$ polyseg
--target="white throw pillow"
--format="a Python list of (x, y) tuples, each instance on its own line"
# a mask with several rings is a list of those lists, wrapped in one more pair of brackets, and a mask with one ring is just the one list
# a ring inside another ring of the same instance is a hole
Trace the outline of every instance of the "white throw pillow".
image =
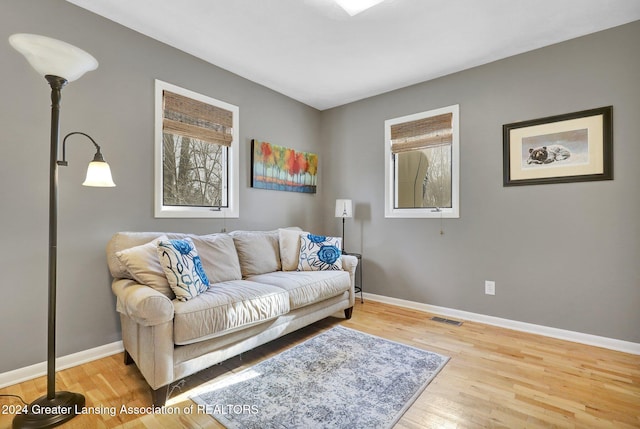
[(300, 236), (300, 254), (299, 258), (298, 271), (340, 270), (342, 269), (341, 246), (341, 238), (337, 237), (328, 237), (315, 235), (308, 233)]
[(175, 298), (174, 293), (170, 286), (166, 276), (158, 258), (157, 247), (157, 243), (162, 240), (168, 240), (164, 235), (155, 239), (148, 243), (119, 251), (115, 254), (118, 259), (126, 268), (131, 278), (140, 284), (148, 286), (160, 292), (171, 299)]
[(279, 237), (280, 257), (283, 271), (295, 271), (298, 269), (300, 249), (300, 236), (307, 233), (298, 229), (283, 229), (278, 229)]
[(186, 301), (195, 297), (207, 290), (209, 286), (209, 281), (203, 267), (199, 256), (192, 240), (188, 237), (180, 240), (162, 240), (158, 242), (157, 249), (159, 259), (168, 281), (171, 288), (175, 294), (177, 299), (181, 301)]

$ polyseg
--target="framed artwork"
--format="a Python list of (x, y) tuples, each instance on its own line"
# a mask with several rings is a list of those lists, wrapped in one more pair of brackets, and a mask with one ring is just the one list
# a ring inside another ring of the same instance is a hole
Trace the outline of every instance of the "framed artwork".
[(238, 138), (239, 110), (237, 106), (164, 82), (155, 80), (155, 196), (154, 213), (157, 218), (231, 218), (239, 216), (239, 175)]
[(588, 181), (613, 180), (613, 150), (612, 105), (594, 109), (503, 125), (503, 186), (529, 185)]
[(292, 149), (262, 141), (252, 140), (251, 173), (251, 184), (252, 188), (308, 193), (316, 193), (318, 160), (317, 154), (306, 152), (298, 152)]

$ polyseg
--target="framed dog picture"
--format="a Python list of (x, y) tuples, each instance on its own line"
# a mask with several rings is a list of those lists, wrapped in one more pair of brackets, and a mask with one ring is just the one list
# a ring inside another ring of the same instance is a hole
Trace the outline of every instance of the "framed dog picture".
[(612, 105), (594, 109), (503, 125), (503, 186), (510, 186), (575, 182), (584, 181), (613, 180), (613, 170)]

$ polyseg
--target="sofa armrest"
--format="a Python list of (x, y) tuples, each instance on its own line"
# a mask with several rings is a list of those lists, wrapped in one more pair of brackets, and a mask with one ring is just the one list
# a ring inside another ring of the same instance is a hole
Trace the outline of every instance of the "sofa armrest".
[(355, 256), (343, 254), (342, 257), (342, 266), (343, 271), (349, 272), (351, 282), (352, 298), (354, 297), (355, 278), (356, 270), (358, 262), (358, 258)]
[(137, 323), (144, 326), (155, 326), (170, 321), (174, 318), (174, 307), (172, 302), (168, 297), (157, 291), (149, 287), (128, 279), (115, 279), (112, 284), (112, 290), (117, 298), (117, 311), (126, 315)]

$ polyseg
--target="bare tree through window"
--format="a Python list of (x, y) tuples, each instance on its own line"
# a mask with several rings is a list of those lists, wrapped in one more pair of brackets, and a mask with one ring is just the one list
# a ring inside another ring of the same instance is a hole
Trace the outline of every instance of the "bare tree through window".
[(224, 204), (222, 196), (224, 185), (224, 153), (226, 148), (220, 145), (182, 136), (167, 133), (163, 133), (163, 204), (169, 206), (189, 206), (220, 207)]

